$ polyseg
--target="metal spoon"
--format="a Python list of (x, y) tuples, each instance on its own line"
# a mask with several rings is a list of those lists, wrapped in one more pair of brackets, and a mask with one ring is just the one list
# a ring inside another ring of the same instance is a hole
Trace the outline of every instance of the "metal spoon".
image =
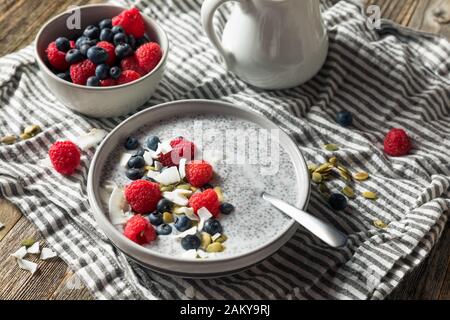
[(331, 225), (289, 204), (284, 201), (277, 198), (264, 192), (261, 195), (263, 199), (269, 202), (273, 206), (279, 210), (292, 218), (304, 227), (323, 241), (329, 245), (333, 247), (343, 247), (347, 242), (348, 237)]

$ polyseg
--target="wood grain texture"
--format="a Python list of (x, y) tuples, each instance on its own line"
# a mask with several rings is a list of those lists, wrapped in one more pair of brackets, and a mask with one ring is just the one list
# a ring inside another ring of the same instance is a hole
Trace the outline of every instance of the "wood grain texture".
[[(57, 258), (49, 261), (38, 261), (37, 256), (29, 259), (39, 263), (39, 271), (33, 276), (17, 267), (17, 263), (9, 255), (19, 248), (21, 240), (28, 237), (33, 237), (45, 246), (45, 243), (31, 223), (23, 217), (17, 208), (4, 199), (0, 199), (0, 222), (5, 223), (5, 228), (0, 231), (0, 299), (70, 299), (89, 300), (93, 298), (90, 292), (83, 286), (79, 286), (78, 282), (74, 281), (73, 274), (61, 259)], [(41, 25), (51, 17), (63, 11), (70, 6), (101, 2), (103, 0), (0, 0), (0, 56), (13, 52), (29, 44), (34, 38)], [(390, 295), (389, 299), (450, 299), (450, 228), (446, 227), (441, 240), (428, 257), (415, 271), (408, 275), (396, 290)], [(383, 17), (394, 21), (402, 25), (435, 33), (439, 33), (450, 38), (450, 0), (366, 0), (366, 5), (376, 5), (380, 6)]]

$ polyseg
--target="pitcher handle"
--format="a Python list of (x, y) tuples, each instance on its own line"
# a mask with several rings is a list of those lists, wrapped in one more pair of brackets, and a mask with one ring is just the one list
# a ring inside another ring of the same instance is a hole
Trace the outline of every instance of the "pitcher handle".
[(215, 11), (222, 5), (226, 2), (232, 1), (241, 2), (240, 0), (205, 0), (202, 5), (201, 12), (201, 20), (204, 32), (209, 39), (212, 44), (223, 58), (223, 59), (228, 70), (232, 64), (232, 54), (226, 51), (222, 45), (222, 43), (215, 31), (213, 22)]

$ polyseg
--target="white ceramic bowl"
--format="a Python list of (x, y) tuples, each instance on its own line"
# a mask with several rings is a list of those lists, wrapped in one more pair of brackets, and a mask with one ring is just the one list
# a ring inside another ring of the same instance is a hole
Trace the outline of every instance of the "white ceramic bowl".
[(85, 27), (91, 24), (96, 24), (103, 19), (111, 18), (128, 8), (105, 4), (95, 4), (80, 7), (82, 30), (67, 30), (66, 21), (72, 12), (65, 12), (55, 17), (45, 24), (38, 34), (35, 43), (35, 56), (45, 82), (52, 92), (64, 105), (73, 110), (92, 117), (114, 117), (130, 113), (146, 102), (153, 94), (162, 78), (169, 51), (169, 44), (167, 36), (160, 26), (146, 15), (142, 14), (146, 24), (147, 33), (152, 41), (159, 43), (163, 53), (162, 59), (154, 70), (134, 82), (122, 85), (110, 87), (90, 87), (78, 85), (65, 81), (57, 77), (47, 66), (45, 51), (48, 45), (58, 37), (63, 36), (68, 37), (81, 34)]
[[(145, 126), (157, 126), (162, 120), (171, 119), (180, 115), (186, 116), (200, 114), (213, 117), (228, 116), (236, 117), (252, 122), (265, 129), (279, 129), (273, 122), (245, 108), (227, 103), (204, 100), (185, 100), (160, 105), (147, 109), (127, 119), (117, 127), (109, 134), (98, 148), (90, 167), (88, 179), (88, 197), (95, 218), (99, 226), (105, 233), (114, 245), (136, 262), (148, 268), (162, 273), (187, 277), (211, 277), (229, 274), (248, 267), (270, 256), (289, 240), (297, 228), (297, 224), (292, 220), (287, 218), (277, 233), (272, 237), (261, 235), (262, 240), (261, 245), (235, 255), (218, 256), (213, 259), (194, 260), (157, 252), (137, 244), (128, 239), (111, 224), (102, 205), (101, 191), (102, 175), (103, 169), (113, 153), (123, 147), (123, 141), (129, 136), (136, 133), (136, 130)], [(309, 197), (310, 189), (309, 175), (306, 163), (295, 143), (280, 129), (279, 141), (292, 163), (292, 174), (297, 184), (297, 188), (293, 191), (297, 198), (296, 205), (300, 208), (306, 208)], [(241, 208), (243, 212), (250, 214), (246, 208)], [(250, 213), (258, 217), (257, 210)], [(274, 216), (282, 213), (273, 211)], [(233, 203), (233, 198), (228, 200)], [(243, 225), (238, 227), (247, 228)]]

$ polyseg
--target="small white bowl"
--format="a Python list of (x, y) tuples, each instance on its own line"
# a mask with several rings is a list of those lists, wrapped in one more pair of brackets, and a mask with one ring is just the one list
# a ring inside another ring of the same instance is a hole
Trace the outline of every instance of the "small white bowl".
[(152, 41), (157, 42), (161, 47), (163, 54), (161, 60), (154, 70), (137, 80), (127, 84), (110, 87), (90, 87), (74, 84), (60, 79), (49, 69), (45, 52), (47, 46), (57, 38), (63, 36), (69, 37), (81, 34), (85, 27), (91, 24), (95, 24), (104, 19), (114, 17), (127, 8), (114, 5), (102, 4), (79, 6), (81, 17), (81, 30), (69, 30), (66, 25), (67, 18), (73, 13), (69, 11), (61, 14), (53, 18), (43, 26), (37, 36), (35, 43), (35, 56), (46, 84), (54, 94), (64, 105), (73, 110), (92, 117), (114, 117), (130, 113), (146, 102), (152, 96), (163, 76), (169, 49), (169, 42), (166, 34), (157, 23), (146, 15), (142, 14), (145, 21), (147, 33)]

